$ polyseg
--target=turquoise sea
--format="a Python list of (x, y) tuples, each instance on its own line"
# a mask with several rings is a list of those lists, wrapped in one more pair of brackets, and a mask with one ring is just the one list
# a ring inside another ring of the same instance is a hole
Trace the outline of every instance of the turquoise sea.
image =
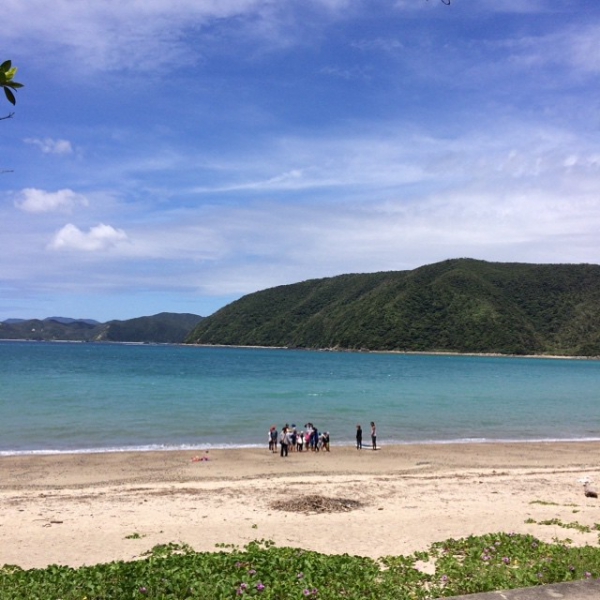
[(600, 440), (600, 361), (526, 358), (319, 352), (292, 350), (194, 347), (160, 345), (0, 342), (0, 454), (104, 451), (265, 446), (270, 425), (294, 424), (301, 428), (310, 421), (323, 431), (329, 431), (333, 445), (353, 443), (356, 424), (361, 424), (367, 438), (369, 421), (377, 422), (379, 444), (427, 442), (570, 440)]

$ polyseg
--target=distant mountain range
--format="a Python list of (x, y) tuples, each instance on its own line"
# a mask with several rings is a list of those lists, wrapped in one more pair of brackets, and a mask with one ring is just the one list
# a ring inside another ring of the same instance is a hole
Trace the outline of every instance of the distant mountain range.
[(325, 349), (518, 354), (589, 356), (600, 356), (600, 265), (493, 263), (469, 259), (453, 259), (407, 271), (344, 275), (276, 287), (244, 296), (201, 321), (187, 338), (187, 343)]
[(41, 320), (8, 319), (0, 323), (0, 339), (16, 339), (46, 341), (125, 342), (156, 343), (182, 343), (191, 331), (204, 318), (194, 314), (165, 313), (120, 321), (115, 320), (104, 323), (89, 319), (76, 319), (61, 317), (52, 317)]
[(163, 313), (129, 320), (100, 323), (94, 320), (53, 317), (41, 320), (9, 319), (0, 323), (0, 339), (174, 343), (352, 350), (481, 353), (532, 355), (600, 356), (600, 265), (493, 263), (469, 259), (453, 259), (407, 271), (344, 275), (276, 287), (247, 295), (207, 317), (190, 314)]

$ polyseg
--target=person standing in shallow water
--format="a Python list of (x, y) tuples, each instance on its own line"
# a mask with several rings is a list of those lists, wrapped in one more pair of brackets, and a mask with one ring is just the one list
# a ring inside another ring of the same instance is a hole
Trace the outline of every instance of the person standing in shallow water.
[(374, 422), (371, 422), (371, 433), (372, 449), (375, 450), (377, 449), (376, 438), (377, 437), (376, 426)]
[(274, 453), (278, 452), (277, 451), (277, 436), (278, 438), (277, 429), (275, 425), (271, 427), (269, 435), (270, 435), (270, 440), (269, 449)]
[(356, 446), (357, 450), (363, 449), (362, 448), (362, 430), (361, 425), (357, 425), (356, 434)]
[(268, 436), (268, 445), (269, 449), (272, 453), (276, 451), (275, 447), (277, 439), (277, 431), (275, 426), (273, 426), (269, 429)]

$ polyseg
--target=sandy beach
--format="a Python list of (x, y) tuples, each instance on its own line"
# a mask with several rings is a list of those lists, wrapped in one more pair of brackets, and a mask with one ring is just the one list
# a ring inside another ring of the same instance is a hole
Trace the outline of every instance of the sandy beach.
[[(575, 544), (598, 543), (598, 532), (583, 533), (574, 528), (539, 523), (551, 519), (593, 527), (600, 519), (600, 500), (585, 497), (579, 479), (586, 476), (600, 484), (600, 443), (567, 443), (459, 444), (385, 446), (378, 450), (333, 447), (330, 453), (293, 453), (286, 459), (262, 449), (191, 452), (121, 453), (0, 457), (0, 563), (32, 568), (54, 564), (79, 565), (138, 558), (155, 545), (170, 542), (186, 543), (199, 551), (213, 551), (218, 543), (242, 545), (256, 539), (270, 539), (280, 546), (298, 546), (330, 554), (344, 553), (374, 557), (403, 554), (426, 549), (434, 541), (499, 531), (530, 533), (544, 540), (571, 538)], [(360, 506), (342, 512), (281, 510), (274, 503), (302, 499), (312, 495), (335, 500), (346, 499), (358, 501)]]

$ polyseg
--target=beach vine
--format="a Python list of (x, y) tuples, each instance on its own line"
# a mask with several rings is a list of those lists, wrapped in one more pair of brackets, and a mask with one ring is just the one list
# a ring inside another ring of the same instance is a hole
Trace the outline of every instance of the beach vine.
[[(0, 569), (0, 600), (23, 600), (33, 598), (72, 600), (181, 599), (219, 600), (258, 597), (271, 600), (331, 600), (336, 599), (421, 600), (600, 577), (600, 547), (573, 547), (564, 543), (545, 543), (530, 535), (498, 533), (433, 543), (428, 552), (417, 552), (409, 556), (387, 556), (378, 560), (350, 555), (326, 555), (297, 548), (278, 547), (270, 540), (254, 541), (242, 548), (227, 546), (213, 552), (196, 552), (186, 544), (169, 544), (157, 546), (142, 559), (129, 562), (120, 561), (77, 568), (53, 565), (43, 569), (24, 570), (7, 564)], [(419, 568), (423, 563), (431, 567), (425, 570)]]

